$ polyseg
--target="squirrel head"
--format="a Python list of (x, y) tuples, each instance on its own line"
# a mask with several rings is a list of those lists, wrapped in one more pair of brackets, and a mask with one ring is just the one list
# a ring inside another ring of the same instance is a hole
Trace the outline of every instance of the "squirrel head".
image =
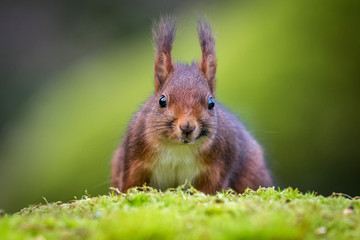
[(204, 19), (199, 20), (198, 25), (198, 34), (202, 55), (200, 62), (189, 65), (181, 63), (174, 63), (171, 53), (173, 43), (176, 31), (176, 25), (174, 17), (165, 17), (154, 23), (153, 32), (153, 39), (155, 47), (155, 61), (154, 65), (155, 85), (155, 91), (152, 100), (152, 119), (149, 120), (154, 129), (159, 126), (162, 130), (160, 136), (172, 141), (179, 143), (194, 143), (201, 138), (204, 139), (210, 139), (213, 135), (213, 131), (216, 131), (215, 80), (216, 72), (215, 39), (210, 26)]

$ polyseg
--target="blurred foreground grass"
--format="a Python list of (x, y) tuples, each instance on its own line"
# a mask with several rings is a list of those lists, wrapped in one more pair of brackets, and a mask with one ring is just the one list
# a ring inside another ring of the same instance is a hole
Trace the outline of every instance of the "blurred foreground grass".
[(126, 194), (116, 195), (111, 194), (92, 198), (85, 196), (80, 200), (75, 200), (68, 203), (50, 203), (40, 204), (26, 208), (16, 214), (4, 216), (0, 220), (0, 239), (241, 239), (356, 239), (360, 239), (360, 201), (347, 199), (340, 196), (329, 197), (317, 196), (313, 193), (303, 194), (296, 190), (290, 188), (280, 191), (273, 188), (261, 188), (256, 191), (248, 191), (240, 195), (229, 192), (219, 193), (214, 196), (205, 195), (193, 189), (185, 190), (177, 189), (160, 192), (146, 187), (135, 189), (130, 189)]

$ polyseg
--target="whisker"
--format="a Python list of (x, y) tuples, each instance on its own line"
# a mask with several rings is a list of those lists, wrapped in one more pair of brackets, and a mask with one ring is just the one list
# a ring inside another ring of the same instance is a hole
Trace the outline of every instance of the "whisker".
[(141, 134), (142, 135), (140, 135), (136, 137), (132, 139), (135, 140), (136, 140), (142, 137), (143, 137), (148, 134), (158, 131), (166, 130), (169, 128), (165, 127), (161, 127), (163, 128), (159, 128), (149, 131), (146, 132)]
[(109, 180), (111, 179), (109, 179), (105, 181), (96, 185), (92, 186), (91, 189), (96, 189), (105, 185), (109, 185), (111, 181)]
[(235, 145), (233, 143), (227, 140), (223, 137), (215, 133), (208, 130), (206, 131), (212, 134), (222, 140), (226, 142), (231, 145)]
[(150, 125), (152, 126), (148, 126), (143, 129), (147, 129), (152, 128), (150, 129), (157, 127), (172, 127), (169, 125)]

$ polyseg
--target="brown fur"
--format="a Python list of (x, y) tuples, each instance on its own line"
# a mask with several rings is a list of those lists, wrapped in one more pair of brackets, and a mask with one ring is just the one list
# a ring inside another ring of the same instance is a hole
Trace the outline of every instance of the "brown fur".
[[(154, 67), (155, 83), (155, 92), (133, 118), (129, 126), (127, 133), (121, 146), (116, 152), (112, 162), (112, 186), (123, 192), (132, 187), (145, 184), (149, 185), (153, 170), (161, 151), (170, 143), (193, 148), (196, 155), (196, 163), (200, 168), (200, 172), (191, 183), (196, 188), (204, 193), (213, 194), (219, 191), (231, 188), (238, 192), (242, 192), (247, 188), (256, 189), (260, 186), (272, 186), (272, 181), (264, 159), (262, 148), (239, 121), (216, 101), (215, 106), (212, 110), (207, 109), (210, 96), (215, 100), (215, 83), (216, 73), (215, 40), (209, 24), (203, 20), (199, 21), (198, 29), (199, 39), (202, 52), (202, 58), (199, 64), (195, 63), (188, 65), (172, 62), (171, 51), (176, 29), (174, 19), (167, 17), (154, 24), (153, 32), (155, 48), (155, 63)], [(165, 108), (159, 107), (159, 100), (162, 96), (166, 96), (167, 104)], [(164, 171), (171, 171), (171, 169), (164, 169)]]

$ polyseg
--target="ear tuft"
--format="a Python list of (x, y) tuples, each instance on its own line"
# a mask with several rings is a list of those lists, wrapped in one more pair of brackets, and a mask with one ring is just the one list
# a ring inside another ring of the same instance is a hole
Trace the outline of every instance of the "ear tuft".
[(171, 54), (172, 47), (173, 43), (176, 33), (176, 19), (172, 16), (165, 16), (160, 18), (158, 22), (154, 22), (152, 31), (153, 33), (153, 41), (155, 48), (155, 62), (154, 66), (155, 78), (155, 90), (158, 91), (162, 88), (168, 77), (171, 72), (173, 71), (174, 65)]
[(216, 64), (215, 43), (215, 39), (211, 26), (206, 19), (202, 18), (198, 21), (198, 34), (201, 50), (202, 52), (202, 56), (200, 64), (200, 69), (205, 75), (207, 79), (212, 92), (216, 91), (215, 90), (215, 82), (217, 63)]

